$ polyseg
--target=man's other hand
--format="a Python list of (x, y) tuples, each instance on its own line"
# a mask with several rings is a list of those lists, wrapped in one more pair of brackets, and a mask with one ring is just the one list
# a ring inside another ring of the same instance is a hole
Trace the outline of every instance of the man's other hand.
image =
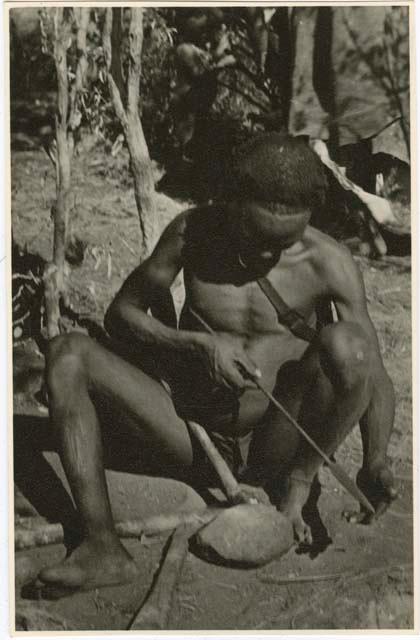
[(226, 337), (214, 336), (207, 336), (204, 342), (205, 364), (209, 375), (216, 385), (218, 385), (241, 392), (248, 388), (257, 388), (253, 379), (261, 377), (261, 373), (255, 364), (248, 356), (243, 348), (235, 342)]

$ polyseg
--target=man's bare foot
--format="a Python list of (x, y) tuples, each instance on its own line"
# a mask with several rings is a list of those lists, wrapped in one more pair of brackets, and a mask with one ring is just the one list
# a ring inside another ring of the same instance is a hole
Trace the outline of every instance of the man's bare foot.
[(105, 542), (94, 540), (86, 540), (67, 558), (59, 564), (43, 569), (38, 576), (38, 580), (51, 590), (55, 588), (63, 591), (63, 596), (66, 591), (81, 590), (85, 591), (100, 587), (128, 583), (134, 581), (138, 575), (138, 569), (135, 563), (118, 539)]
[(374, 468), (369, 470), (361, 469), (357, 475), (357, 484), (360, 489), (367, 497), (375, 509), (375, 514), (368, 513), (362, 506), (360, 512), (350, 511), (345, 511), (343, 515), (350, 523), (358, 523), (369, 524), (387, 510), (389, 506), (397, 497), (398, 493), (394, 485), (394, 479), (392, 473), (385, 463), (380, 463)]
[(293, 527), (295, 539), (300, 543), (308, 544), (312, 544), (312, 537), (310, 528), (303, 519), (302, 514), (302, 509), (308, 498), (311, 483), (305, 478), (294, 472), (293, 476), (289, 477), (289, 485), (287, 495), (281, 502), (278, 509), (291, 521)]

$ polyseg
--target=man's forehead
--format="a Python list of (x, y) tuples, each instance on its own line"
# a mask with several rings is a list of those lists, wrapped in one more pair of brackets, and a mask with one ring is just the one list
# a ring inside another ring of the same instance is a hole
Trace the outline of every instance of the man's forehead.
[(272, 238), (292, 235), (300, 229), (309, 219), (310, 213), (304, 209), (290, 212), (290, 208), (279, 204), (278, 206), (270, 204), (269, 208), (262, 203), (245, 203), (244, 208), (245, 216), (244, 220), (247, 233), (254, 233), (260, 237)]

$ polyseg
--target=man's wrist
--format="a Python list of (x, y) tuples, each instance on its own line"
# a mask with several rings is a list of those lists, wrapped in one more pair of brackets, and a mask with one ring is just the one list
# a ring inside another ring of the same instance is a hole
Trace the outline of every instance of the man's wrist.
[(200, 332), (185, 332), (186, 336), (185, 339), (187, 347), (191, 349), (192, 351), (197, 352), (207, 351), (210, 346), (211, 342), (211, 337), (207, 334)]

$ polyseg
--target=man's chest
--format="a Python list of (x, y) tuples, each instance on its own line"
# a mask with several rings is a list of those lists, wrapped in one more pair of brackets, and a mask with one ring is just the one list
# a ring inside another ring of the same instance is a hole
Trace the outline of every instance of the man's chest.
[[(282, 330), (278, 323), (276, 311), (256, 280), (248, 281), (238, 284), (212, 282), (210, 278), (202, 279), (194, 272), (186, 271), (185, 280), (187, 297), (186, 302), (199, 313), (214, 330), (231, 332), (250, 335), (277, 332)], [(289, 264), (278, 266), (265, 275), (287, 305), (309, 320), (314, 312), (321, 293), (321, 287), (310, 264), (303, 262), (299, 264)]]

